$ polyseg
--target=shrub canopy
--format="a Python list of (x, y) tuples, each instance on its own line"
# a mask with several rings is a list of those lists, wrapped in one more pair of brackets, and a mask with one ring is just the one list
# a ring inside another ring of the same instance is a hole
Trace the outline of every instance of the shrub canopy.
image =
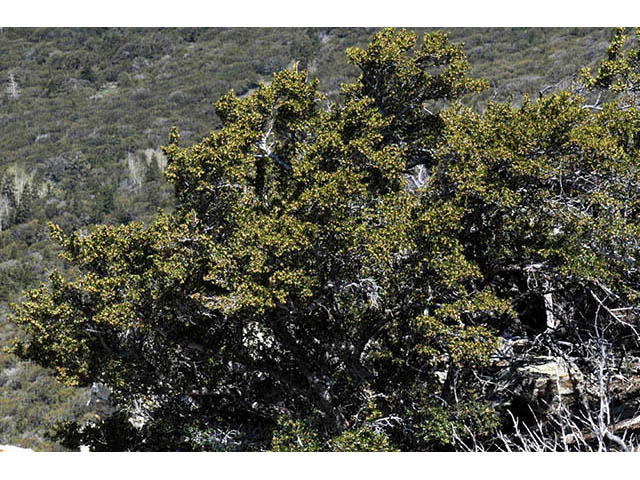
[[(575, 334), (599, 302), (608, 309), (637, 310), (640, 189), (638, 169), (640, 110), (614, 102), (593, 114), (580, 96), (563, 91), (520, 105), (490, 104), (482, 115), (462, 106), (458, 99), (485, 86), (468, 76), (469, 67), (462, 49), (441, 33), (426, 34), (419, 48), (413, 33), (388, 29), (379, 32), (367, 49), (348, 49), (348, 57), (362, 72), (356, 82), (344, 86), (341, 103), (328, 103), (304, 70), (284, 70), (243, 99), (230, 92), (215, 104), (223, 126), (192, 147), (182, 149), (175, 129), (165, 150), (170, 162), (166, 172), (181, 207), (172, 215), (161, 214), (148, 228), (138, 222), (116, 227), (98, 227), (87, 236), (52, 229), (67, 258), (81, 273), (69, 280), (53, 272), (50, 286), (32, 290), (14, 317), (29, 335), (12, 349), (19, 355), (56, 369), (59, 379), (79, 386), (101, 381), (111, 389), (117, 413), (92, 425), (65, 424), (58, 433), (70, 447), (81, 441), (95, 449), (118, 450), (264, 449), (289, 450), (421, 450), (451, 448), (454, 431), (461, 437), (490, 435), (499, 420), (479, 379), (499, 345), (499, 333), (537, 334), (548, 330), (550, 313), (542, 298), (552, 293), (555, 307)], [(628, 342), (619, 348), (637, 348)]]

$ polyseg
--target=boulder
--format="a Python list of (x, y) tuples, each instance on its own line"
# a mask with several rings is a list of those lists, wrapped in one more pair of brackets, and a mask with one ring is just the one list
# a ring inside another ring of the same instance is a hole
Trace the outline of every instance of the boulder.
[(541, 356), (535, 356), (527, 358), (513, 370), (512, 387), (515, 395), (538, 409), (546, 410), (562, 401), (566, 403), (571, 403), (572, 397), (581, 387), (584, 381), (582, 373), (575, 367), (570, 365), (564, 360), (560, 358)]

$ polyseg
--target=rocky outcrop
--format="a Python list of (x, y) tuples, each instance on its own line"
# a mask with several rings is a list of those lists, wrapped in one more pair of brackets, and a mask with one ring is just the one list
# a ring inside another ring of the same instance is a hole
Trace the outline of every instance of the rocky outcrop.
[(531, 342), (523, 338), (505, 338), (499, 351), (492, 364), (495, 371), (492, 395), (495, 405), (499, 408), (509, 408), (518, 405), (527, 411), (532, 411), (536, 414), (545, 414), (562, 403), (566, 406), (571, 406), (574, 402), (577, 393), (584, 389), (584, 377), (581, 371), (574, 365), (559, 357), (532, 354)]
[(573, 396), (585, 381), (582, 374), (576, 367), (569, 365), (564, 359), (545, 356), (534, 356), (526, 359), (526, 364), (514, 368), (512, 372), (513, 376), (513, 393), (522, 400), (531, 404), (541, 410), (545, 410), (561, 402), (570, 403)]

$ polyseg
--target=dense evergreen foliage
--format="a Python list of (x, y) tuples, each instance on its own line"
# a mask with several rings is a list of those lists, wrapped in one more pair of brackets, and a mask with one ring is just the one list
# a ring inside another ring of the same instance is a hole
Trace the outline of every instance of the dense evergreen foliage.
[[(97, 449), (427, 450), (455, 448), (454, 443), (492, 437), (507, 417), (487, 395), (485, 379), (504, 335), (546, 335), (547, 342), (572, 344), (572, 355), (591, 325), (594, 310), (625, 311), (624, 323), (612, 313), (616, 361), (637, 350), (633, 327), (637, 303), (637, 110), (628, 98), (589, 107), (596, 88), (630, 92), (637, 87), (637, 52), (624, 50), (624, 32), (619, 30), (595, 76), (585, 70), (582, 84), (565, 82), (536, 101), (518, 96), (512, 104), (487, 103), (488, 96), (505, 99), (507, 90), (495, 84), (505, 68), (487, 82), (473, 79), (462, 48), (442, 34), (429, 34), (416, 46), (415, 34), (387, 29), (375, 35), (368, 47), (347, 50), (350, 66), (333, 58), (349, 41), (364, 46), (372, 32), (361, 30), (13, 30), (3, 30), (12, 53), (1, 58), (9, 81), (2, 120), (14, 137), (5, 149), (12, 156), (0, 168), (4, 301), (41, 278), (46, 267), (59, 266), (47, 285), (30, 292), (14, 318), (27, 332), (12, 351), (51, 369), (67, 384), (85, 386), (100, 380), (111, 388), (118, 413), (91, 425), (79, 420), (81, 396), (75, 395), (66, 415), (77, 419), (59, 427), (59, 440), (74, 449), (80, 441)], [(525, 43), (554, 35), (577, 41), (604, 37), (600, 31), (532, 30), (510, 32)], [(469, 36), (470, 59), (483, 59), (498, 31), (459, 31), (451, 37)], [(51, 101), (77, 121), (68, 130), (58, 117), (35, 114), (40, 101)], [(545, 301), (550, 293), (564, 326), (549, 333)], [(541, 77), (509, 85), (509, 93), (535, 92), (544, 85)], [(20, 48), (43, 70), (11, 67)], [(69, 264), (57, 260), (43, 223), (54, 220), (53, 236)], [(157, 147), (169, 124), (180, 125), (163, 153)], [(202, 87), (203, 71), (203, 64), (222, 79)], [(339, 82), (359, 70), (361, 77), (337, 90)], [(597, 50), (591, 42), (581, 65), (589, 64)], [(162, 174), (164, 169), (178, 200), (175, 205)], [(217, 128), (196, 145), (183, 149), (210, 128)], [(579, 70), (573, 70), (544, 80), (554, 83)], [(217, 123), (207, 103), (216, 96)], [(115, 226), (85, 227), (102, 221)], [(154, 219), (157, 206), (168, 211)], [(151, 99), (162, 94), (164, 106)]]

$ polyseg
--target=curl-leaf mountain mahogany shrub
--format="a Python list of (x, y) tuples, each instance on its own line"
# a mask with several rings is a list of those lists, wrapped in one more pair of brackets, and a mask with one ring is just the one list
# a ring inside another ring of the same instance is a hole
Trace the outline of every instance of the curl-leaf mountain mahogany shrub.
[(591, 73), (590, 68), (586, 67), (582, 70), (582, 77), (586, 87), (610, 89), (615, 92), (631, 92), (637, 94), (640, 90), (640, 28), (635, 28), (635, 48), (624, 48), (628, 38), (625, 28), (616, 28), (613, 37), (607, 50), (607, 57), (601, 61), (595, 76)]
[[(137, 223), (115, 227), (97, 227), (89, 236), (67, 235), (53, 227), (66, 259), (78, 266), (81, 274), (70, 280), (53, 273), (50, 286), (31, 291), (15, 317), (30, 335), (14, 347), (15, 353), (56, 369), (60, 380), (84, 386), (99, 380), (109, 386), (120, 414), (88, 427), (67, 425), (59, 431), (69, 446), (78, 440), (96, 449), (296, 449), (300, 443), (289, 442), (287, 432), (299, 427), (309, 432), (307, 449), (425, 449), (439, 446), (450, 421), (464, 422), (476, 431), (486, 426), (471, 413), (485, 408), (471, 389), (454, 392), (451, 380), (443, 388), (433, 372), (449, 367), (450, 377), (463, 376), (486, 362), (496, 343), (486, 324), (489, 315), (509, 307), (480, 285), (478, 267), (467, 260), (459, 240), (461, 210), (452, 204), (434, 205), (428, 195), (411, 194), (406, 187), (405, 169), (421, 149), (434, 149), (443, 122), (430, 101), (451, 100), (482, 85), (466, 76), (468, 67), (460, 46), (452, 45), (439, 33), (426, 36), (422, 48), (414, 53), (415, 34), (384, 29), (366, 50), (351, 49), (348, 54), (363, 71), (357, 82), (344, 87), (344, 102), (326, 107), (315, 81), (295, 69), (280, 72), (245, 99), (228, 93), (215, 104), (224, 126), (193, 147), (181, 150), (175, 130), (165, 151), (170, 160), (167, 172), (181, 206), (176, 216), (161, 215), (148, 229)], [(144, 426), (134, 430), (126, 422), (133, 414), (144, 417)]]
[[(637, 166), (639, 111), (613, 104), (592, 115), (579, 97), (561, 93), (516, 107), (492, 103), (482, 115), (456, 104), (456, 99), (483, 86), (467, 76), (468, 68), (461, 46), (451, 45), (443, 33), (427, 34), (420, 49), (412, 33), (387, 29), (378, 33), (367, 50), (351, 49), (347, 54), (363, 73), (355, 83), (344, 86), (342, 103), (328, 105), (304, 71), (281, 71), (245, 99), (228, 93), (215, 104), (224, 126), (191, 148), (181, 148), (175, 130), (165, 151), (170, 160), (166, 175), (173, 184), (180, 207), (175, 215), (160, 215), (152, 226), (97, 227), (88, 237), (52, 229), (66, 257), (81, 273), (68, 280), (53, 273), (50, 286), (31, 291), (14, 316), (29, 334), (12, 349), (19, 355), (55, 369), (63, 382), (84, 385), (99, 381), (109, 385), (118, 413), (91, 425), (64, 424), (57, 434), (70, 447), (82, 443), (101, 450), (243, 449), (309, 450), (426, 450), (452, 448), (454, 437), (491, 435), (499, 421), (478, 381), (496, 347), (498, 331), (535, 332), (541, 314), (530, 307), (551, 291), (562, 303), (577, 333), (588, 311), (587, 294), (607, 290), (610, 308), (638, 305), (637, 271), (640, 197)], [(409, 190), (407, 178), (419, 167), (430, 173)]]

